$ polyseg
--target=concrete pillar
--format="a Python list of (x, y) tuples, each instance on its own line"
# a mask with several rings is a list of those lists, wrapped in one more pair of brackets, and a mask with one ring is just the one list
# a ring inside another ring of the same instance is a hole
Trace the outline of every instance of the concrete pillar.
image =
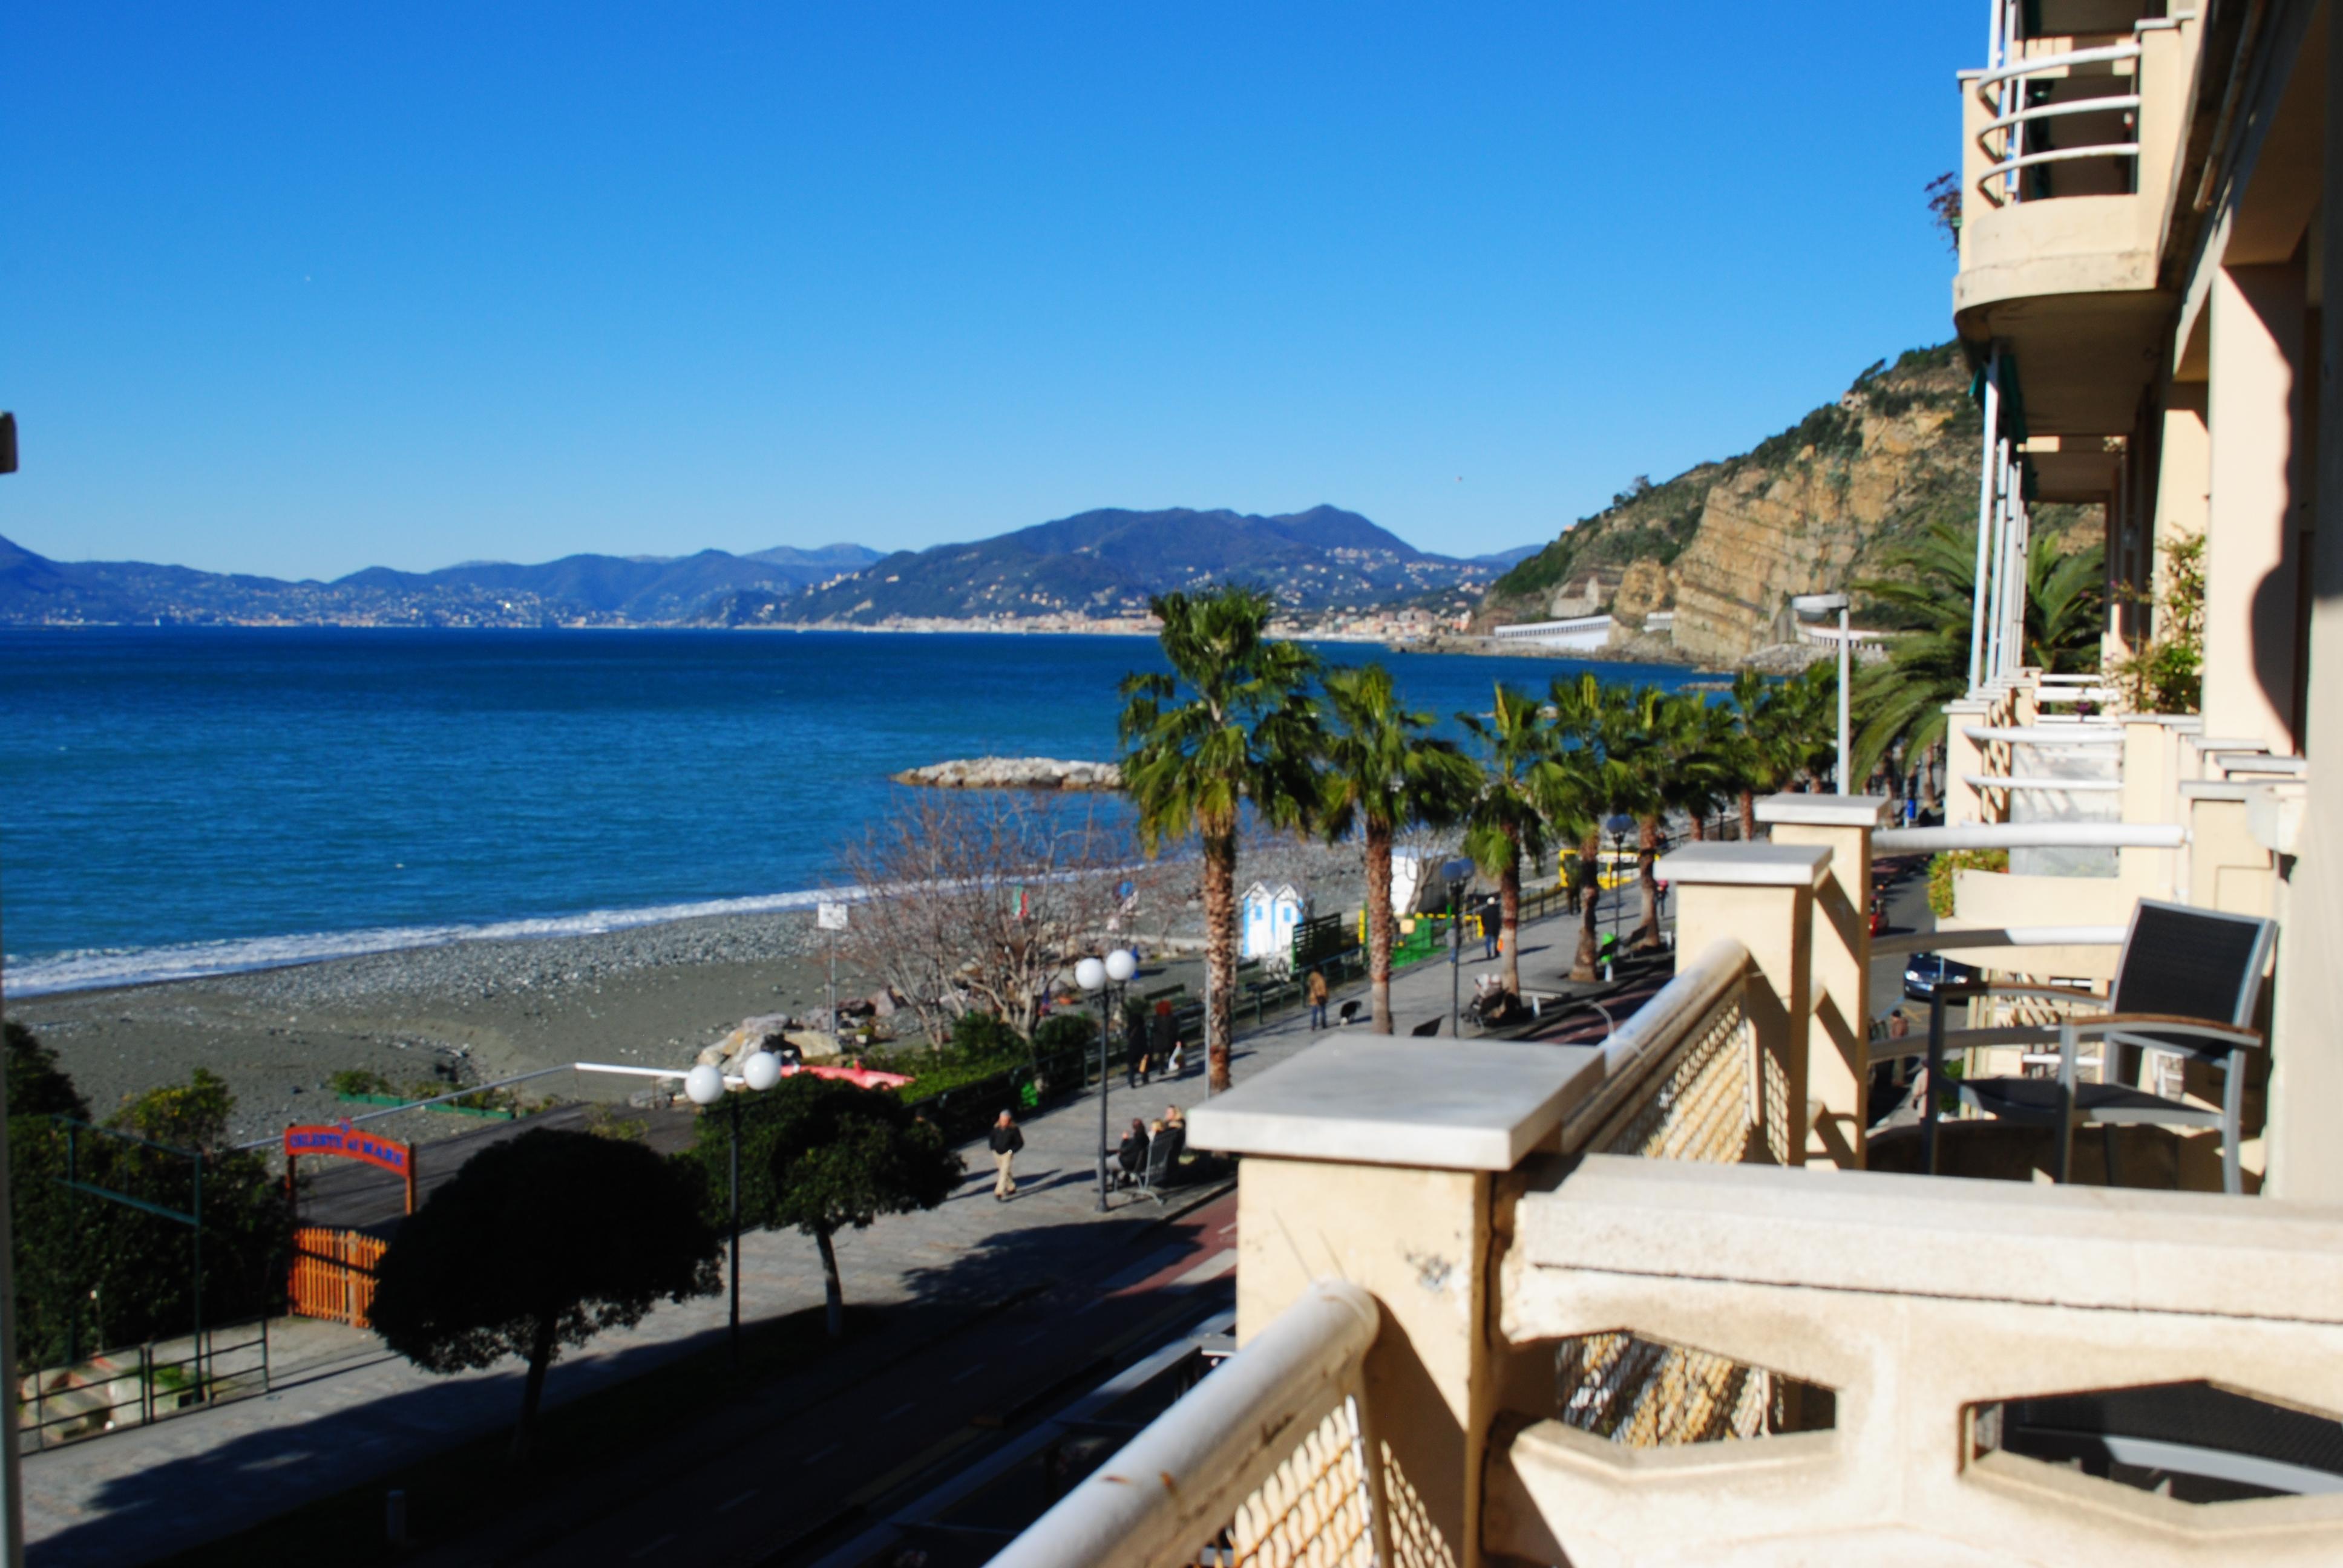
[(1981, 823), (1991, 819), (1986, 813), (1986, 799), (1980, 791), (1966, 782), (1966, 776), (1988, 772), (1981, 746), (1963, 733), (1965, 727), (1988, 725), (1992, 705), (1987, 699), (1970, 698), (1945, 704), (1946, 719), (1946, 753), (1945, 823), (1949, 826)]
[[(2197, 722), (2159, 716), (2127, 716), (2121, 719), (2124, 737), (2121, 779), (2121, 820), (2131, 825), (2181, 822), (2178, 797), (2180, 725)], [(2126, 847), (2118, 851), (2118, 879), (2129, 897), (2169, 900), (2177, 896), (2178, 850)]]
[[(1784, 1164), (1803, 1164), (1806, 1156), (1814, 987), (1813, 966), (1815, 900), (1834, 859), (1831, 849), (1811, 844), (1692, 844), (1660, 859), (1658, 875), (1676, 891), (1678, 952), (1697, 954), (1723, 937), (1738, 940), (1749, 950), (1755, 970), (1744, 1003), (1768, 1079), (1780, 1085), (1780, 1106), (1761, 1094), (1758, 1110), (1767, 1144), (1780, 1151)], [(1767, 1120), (1779, 1114), (1778, 1129)]]
[(2293, 728), (2298, 561), (2291, 467), (2296, 426), (2301, 407), (2300, 363), (2305, 327), (2302, 271), (2292, 266), (2222, 267), (2211, 286), (2209, 353), (2210, 512), (2207, 537), (2203, 709), (2226, 733), (2254, 736), (2277, 751), (2295, 751)]
[[(1201, 1149), (1244, 1155), (1238, 1190), (1238, 1339), (1247, 1343), (1320, 1278), (1341, 1277), (1376, 1297), (1383, 1322), (1364, 1369), (1373, 1439), (1387, 1461), (1385, 1491), (1403, 1563), (1478, 1564), (1482, 1480), (1488, 1437), (1503, 1405), (1512, 1358), (1497, 1324), (1495, 1249), (1509, 1227), (1510, 1188), (1498, 1180), (1535, 1150), (1553, 1147), (1564, 1114), (1599, 1085), (1603, 1065), (1598, 1049), (1485, 1041), (1444, 1042), (1429, 1053), (1420, 1042), (1337, 1036), (1192, 1111), (1189, 1141)], [(1550, 1389), (1551, 1352), (1540, 1363)]]
[(2336, 1030), (2343, 1010), (2343, 115), (2331, 109), (2343, 104), (2343, 26), (2328, 28), (2328, 86), (2321, 210), (2313, 222), (2326, 226), (2310, 248), (2319, 257), (2320, 334), (2315, 464), (2315, 519), (2308, 553), (2308, 674), (2303, 751), (2310, 769), (2303, 814), (2288, 848), (2285, 912), (2277, 957), (2267, 1193), (2301, 1202), (2343, 1203), (2343, 1042)]
[(1757, 803), (1757, 820), (1769, 826), (1772, 843), (1821, 847), (1830, 854), (1825, 876), (1815, 892), (1810, 972), (1812, 988), (1805, 1163), (1845, 1170), (1862, 1169), (1865, 1161), (1869, 1078), (1871, 834), (1887, 822), (1890, 801), (1884, 797), (1776, 794)]

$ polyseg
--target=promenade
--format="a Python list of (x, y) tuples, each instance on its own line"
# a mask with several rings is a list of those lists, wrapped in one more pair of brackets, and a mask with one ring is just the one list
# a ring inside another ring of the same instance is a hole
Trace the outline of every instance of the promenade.
[[(428, 1376), (386, 1351), (372, 1333), (298, 1318), (272, 1322), (273, 1392), (25, 1458), (24, 1510), (28, 1561), (39, 1568), (94, 1568), (148, 1562), (357, 1484), (447, 1446), (510, 1426), (518, 1407), (518, 1365), (447, 1377)], [(1109, 1214), (1096, 1212), (1097, 1099), (1090, 1093), (1027, 1120), (1015, 1201), (993, 1201), (991, 1160), (980, 1143), (966, 1146), (969, 1172), (960, 1191), (935, 1211), (890, 1218), (836, 1239), (849, 1305), (917, 1302), (972, 1316), (1009, 1294), (1083, 1273), (1106, 1252), (1147, 1246), (1145, 1229), (1163, 1212), (1149, 1201), (1118, 1196)], [(726, 1329), (722, 1297), (660, 1306), (633, 1330), (612, 1332), (554, 1363), (544, 1395), (550, 1421), (573, 1399), (719, 1342)], [(743, 1238), (743, 1318), (751, 1322), (819, 1306), (823, 1287), (813, 1241), (795, 1232), (754, 1232)], [(1305, 1011), (1238, 1032), (1231, 1069), (1240, 1082), (1312, 1044)], [(1451, 988), (1448, 964), (1430, 961), (1396, 977), (1393, 989), (1399, 1033), (1436, 1017), (1444, 1040)], [(1111, 1128), (1206, 1098), (1202, 1060), (1182, 1079), (1128, 1092), (1119, 1073), (1110, 1090)], [(1552, 918), (1523, 928), (1524, 983), (1546, 984), (1567, 965), (1573, 934), (1568, 918)], [(1474, 978), (1495, 968), (1468, 947), (1461, 990), (1469, 1000)], [(1363, 1004), (1363, 984), (1336, 993)], [(865, 1345), (840, 1352), (846, 1359), (874, 1353)]]

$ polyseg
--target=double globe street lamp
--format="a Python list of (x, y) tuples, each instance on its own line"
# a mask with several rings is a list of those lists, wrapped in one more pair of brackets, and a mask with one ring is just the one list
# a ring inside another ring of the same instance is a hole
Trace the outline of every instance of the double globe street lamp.
[[(740, 1342), (740, 1222), (739, 1192), (740, 1099), (729, 1094), (727, 1078), (720, 1067), (705, 1063), (693, 1067), (684, 1077), (686, 1097), (703, 1109), (725, 1101), (729, 1107), (729, 1350), (734, 1363), (739, 1362)], [(740, 1081), (749, 1091), (760, 1092), (773, 1088), (782, 1077), (782, 1065), (777, 1055), (760, 1049), (749, 1055), (741, 1063)]]
[(1850, 599), (1847, 594), (1841, 592), (1795, 596), (1790, 601), (1794, 613), (1805, 619), (1821, 618), (1835, 611), (1838, 617), (1837, 683), (1837, 758), (1835, 774), (1835, 792), (1843, 797), (1850, 792), (1850, 673), (1851, 655)]
[(1075, 965), (1075, 980), (1082, 991), (1099, 996), (1101, 1010), (1099, 1060), (1101, 1076), (1098, 1170), (1099, 1186), (1097, 1208), (1102, 1213), (1108, 1209), (1109, 1178), (1108, 1134), (1109, 1123), (1109, 1069), (1108, 1044), (1114, 998), (1137, 973), (1139, 961), (1131, 951), (1117, 949), (1101, 958), (1084, 957)]

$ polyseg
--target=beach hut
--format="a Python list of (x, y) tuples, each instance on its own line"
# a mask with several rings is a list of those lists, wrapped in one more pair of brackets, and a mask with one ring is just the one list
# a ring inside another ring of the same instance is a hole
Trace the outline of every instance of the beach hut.
[(1302, 898), (1291, 884), (1282, 884), (1273, 890), (1257, 881), (1243, 894), (1241, 927), (1241, 956), (1245, 959), (1257, 959), (1274, 963), (1290, 960), (1294, 936), (1303, 918)]

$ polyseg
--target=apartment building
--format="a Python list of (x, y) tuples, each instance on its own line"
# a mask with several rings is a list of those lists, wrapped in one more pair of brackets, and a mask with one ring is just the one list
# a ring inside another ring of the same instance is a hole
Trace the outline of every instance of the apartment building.
[[(1991, 0), (1981, 65), (1946, 62), (1947, 143), (1957, 128), (1963, 212), (1952, 311), (1985, 403), (1971, 690), (1951, 707), (1946, 824), (1896, 829), (1868, 797), (1779, 796), (1761, 808), (1769, 842), (1691, 846), (1662, 862), (1680, 900), (1675, 978), (1600, 1046), (1337, 1039), (1237, 1087), (1192, 1117), (1191, 1143), (1240, 1155), (1239, 1352), (1008, 1548), (1000, 1563), (2303, 1563), (2343, 1562), (2343, 326), (2322, 309), (2334, 254), (2328, 85), (2343, 78), (2331, 0)], [(2022, 631), (2029, 508), (2052, 500), (2104, 507), (2113, 596), (2104, 647), (2117, 660), (2158, 635), (2154, 598), (2177, 545), (2201, 536), (2207, 584), (2201, 713), (2124, 712), (2116, 689), (2026, 668)], [(2001, 988), (1950, 1009), (1915, 1126), (1877, 1118), (1879, 1078), (1910, 1071), (1914, 1043), (1870, 1039), (1873, 960), (1899, 944), (1956, 953)], [(2006, 849), (2008, 869), (1964, 869), (1946, 930), (1875, 940), (1861, 915), (1882, 856)], [(2226, 962), (2235, 1010), (2191, 1000)]]

